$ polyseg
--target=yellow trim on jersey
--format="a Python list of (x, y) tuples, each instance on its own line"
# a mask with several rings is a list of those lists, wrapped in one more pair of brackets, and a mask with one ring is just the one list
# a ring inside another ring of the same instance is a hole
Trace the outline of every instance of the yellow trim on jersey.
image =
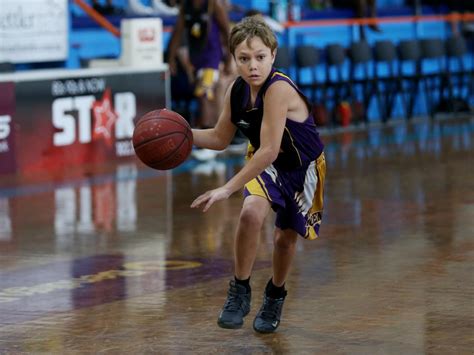
[(312, 104), (310, 103), (308, 99), (302, 91), (301, 93), (301, 91), (291, 78), (284, 74), (279, 72), (274, 72), (272, 76), (272, 78), (276, 75), (278, 75), (283, 78), (286, 78), (290, 82), (294, 89), (295, 89), (305, 102), (308, 108), (310, 114), (312, 109), (311, 108)]
[(274, 72), (274, 75), (273, 73), (272, 78), (276, 75), (278, 75), (289, 80), (296, 88), (296, 85), (291, 78), (284, 74), (279, 72)]
[(301, 166), (302, 164), (302, 160), (300, 154), (298, 150), (294, 144), (294, 140), (291, 134), (291, 133), (285, 125), (285, 132), (286, 130), (290, 138), (291, 142), (292, 145), (294, 149), (298, 155), (299, 161)]

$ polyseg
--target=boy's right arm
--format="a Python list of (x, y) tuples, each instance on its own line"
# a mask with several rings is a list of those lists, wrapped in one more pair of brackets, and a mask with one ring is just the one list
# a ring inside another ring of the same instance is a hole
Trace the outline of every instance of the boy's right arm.
[(199, 147), (216, 150), (223, 150), (229, 145), (233, 138), (237, 129), (235, 125), (231, 121), (231, 114), (230, 95), (233, 84), (232, 82), (227, 91), (224, 100), (224, 106), (217, 123), (215, 127), (210, 129), (192, 129), (194, 144)]

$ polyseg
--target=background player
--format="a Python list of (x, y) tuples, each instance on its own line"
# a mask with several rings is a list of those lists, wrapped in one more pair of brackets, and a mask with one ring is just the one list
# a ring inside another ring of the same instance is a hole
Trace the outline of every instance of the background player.
[[(194, 70), (194, 95), (199, 99), (199, 112), (195, 126), (199, 128), (209, 128), (215, 126), (218, 115), (216, 102), (215, 86), (219, 77), (219, 64), (224, 61), (224, 71), (229, 73), (232, 58), (227, 52), (227, 42), (229, 34), (229, 22), (227, 14), (221, 2), (217, 0), (182, 0), (178, 19), (169, 44), (169, 54), (168, 61), (171, 73), (175, 75), (177, 66), (176, 61), (178, 49), (182, 44), (183, 40), (189, 51), (189, 57)], [(215, 157), (216, 153), (203, 150), (193, 153), (197, 159), (204, 160)]]

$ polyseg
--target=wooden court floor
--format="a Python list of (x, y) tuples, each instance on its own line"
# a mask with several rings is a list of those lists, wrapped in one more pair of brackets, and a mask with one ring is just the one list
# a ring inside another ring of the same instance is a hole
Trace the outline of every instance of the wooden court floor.
[(241, 157), (224, 155), (209, 163), (188, 162), (173, 172), (157, 172), (130, 161), (103, 167), (80, 177), (54, 175), (54, 180), (21, 181), (3, 179), (0, 188), (0, 354), (200, 354), (473, 354), (474, 345), (474, 117), (430, 121), (426, 119), (380, 127), (324, 134), (328, 171), (325, 195), (326, 206), (320, 240), (311, 241), (299, 240), (296, 258), (287, 284), (288, 294), (280, 327), (275, 334), (257, 335), (252, 329), (253, 318), (260, 304), (264, 286), (271, 274), (271, 260), (273, 215), (269, 216), (262, 231), (257, 261), (251, 280), (253, 291), (252, 309), (241, 330), (220, 329), (216, 323), (232, 273), (232, 242), (241, 203), (239, 193), (214, 206), (205, 214), (188, 207), (197, 195), (226, 181), (242, 165)]

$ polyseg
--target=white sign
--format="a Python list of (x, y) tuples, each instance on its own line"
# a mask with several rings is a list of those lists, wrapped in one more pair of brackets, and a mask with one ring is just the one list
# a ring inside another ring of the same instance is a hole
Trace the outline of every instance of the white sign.
[(68, 55), (68, 32), (69, 28), (68, 19), (68, 0), (0, 0), (0, 62), (20, 63), (65, 60)]
[(132, 19), (122, 20), (121, 25), (121, 37), (122, 51), (120, 60), (123, 66), (142, 67), (157, 67), (163, 65), (163, 43), (162, 35), (163, 27), (161, 18), (148, 18), (146, 19)]

